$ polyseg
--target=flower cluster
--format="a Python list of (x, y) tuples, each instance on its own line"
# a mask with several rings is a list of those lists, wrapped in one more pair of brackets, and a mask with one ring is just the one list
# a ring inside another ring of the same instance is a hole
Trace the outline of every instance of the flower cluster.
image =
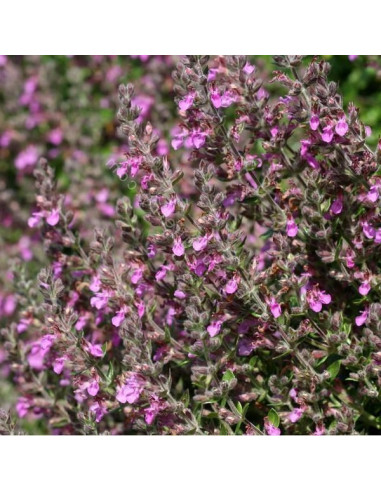
[[(58, 434), (267, 434), (339, 434), (376, 433), (380, 430), (381, 332), (379, 293), (381, 233), (380, 208), (380, 142), (374, 151), (366, 142), (371, 130), (362, 123), (354, 103), (345, 108), (335, 82), (329, 81), (330, 64), (319, 57), (275, 56), (276, 71), (270, 76), (266, 67), (247, 56), (187, 56), (172, 62), (161, 58), (161, 77), (150, 79), (151, 88), (166, 80), (174, 100), (141, 94), (130, 84), (120, 86), (118, 116), (120, 145), (108, 165), (116, 174), (108, 177), (113, 197), (121, 194), (114, 211), (107, 213), (108, 185), (96, 190), (98, 208), (56, 184), (53, 170), (44, 159), (34, 166), (37, 196), (27, 222), (42, 245), (46, 262), (35, 282), (30, 272), (17, 265), (13, 274), (18, 304), (17, 319), (4, 328), (4, 369), (18, 394), (14, 409), (20, 422), (38, 420), (44, 432)], [(35, 157), (29, 146), (15, 165), (18, 170)], [(23, 100), (33, 99), (35, 83), (29, 79)], [(1, 307), (14, 311), (13, 300), (3, 299)], [(58, 142), (60, 134), (52, 127), (48, 137)], [(124, 180), (132, 187), (123, 189)]]

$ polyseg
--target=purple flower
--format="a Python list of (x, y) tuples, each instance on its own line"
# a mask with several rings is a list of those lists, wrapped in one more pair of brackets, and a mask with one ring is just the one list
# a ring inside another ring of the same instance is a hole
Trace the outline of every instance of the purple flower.
[(323, 132), (321, 136), (323, 141), (327, 143), (329, 143), (332, 141), (334, 134), (333, 130), (331, 125), (326, 125), (328, 126), (324, 127)]
[(99, 310), (107, 306), (110, 295), (108, 292), (97, 292), (95, 296), (90, 299), (90, 303), (92, 307), (94, 307)]
[(142, 301), (137, 304), (137, 309), (139, 318), (142, 318), (144, 316), (145, 310), (145, 306), (143, 301)]
[(229, 280), (225, 286), (225, 291), (227, 294), (231, 294), (235, 293), (238, 288), (238, 284), (235, 278)]
[(304, 412), (304, 410), (300, 408), (294, 408), (293, 411), (288, 414), (288, 418), (292, 423), (296, 423), (302, 416)]
[(125, 318), (126, 314), (126, 308), (123, 308), (119, 310), (112, 319), (112, 322), (113, 326), (118, 327), (122, 324)]
[(323, 304), (329, 304), (331, 301), (331, 295), (319, 290), (317, 286), (314, 286), (312, 289), (307, 291), (307, 301), (309, 305), (310, 308), (315, 312), (320, 312)]
[(222, 103), (222, 99), (221, 96), (217, 90), (212, 90), (211, 93), (211, 97), (210, 95), (211, 101), (212, 103), (215, 108), (220, 108)]
[(298, 233), (298, 227), (297, 225), (292, 218), (287, 220), (286, 228), (287, 236), (290, 237), (295, 237)]
[(57, 209), (53, 209), (49, 215), (47, 216), (46, 221), (50, 226), (55, 226), (59, 221), (60, 217), (59, 210)]
[(331, 212), (336, 215), (340, 214), (342, 212), (343, 206), (343, 202), (341, 197), (340, 197), (333, 201), (333, 202), (330, 208)]
[(195, 92), (191, 92), (184, 97), (184, 98), (179, 101), (179, 106), (180, 110), (185, 111), (189, 109), (193, 104), (195, 97)]
[(276, 427), (272, 424), (269, 422), (265, 422), (264, 426), (265, 426), (266, 433), (271, 436), (279, 436), (281, 433), (280, 429)]
[(88, 343), (87, 350), (92, 356), (100, 358), (103, 357), (103, 352), (101, 344), (93, 344), (89, 342)]
[(207, 328), (207, 330), (210, 336), (213, 337), (217, 335), (220, 332), (223, 321), (224, 320), (218, 319), (220, 320), (214, 320)]
[(183, 299), (185, 299), (187, 297), (185, 293), (184, 292), (180, 290), (176, 290), (174, 293), (174, 297), (175, 297), (182, 300)]
[(135, 403), (139, 398), (142, 391), (144, 387), (142, 379), (134, 372), (127, 380), (123, 386), (119, 387), (118, 392), (117, 390), (116, 398), (120, 403), (124, 404), (127, 402), (131, 404)]
[(369, 239), (373, 239), (375, 237), (376, 233), (376, 231), (374, 227), (370, 225), (366, 220), (363, 224), (363, 232), (365, 236)]
[(35, 165), (37, 162), (39, 158), (39, 154), (36, 147), (32, 145), (29, 145), (26, 150), (22, 151), (17, 157), (15, 161), (15, 165), (17, 169), (22, 170), (24, 170)]
[(41, 212), (34, 212), (30, 218), (28, 220), (28, 226), (31, 228), (37, 227), (41, 222), (42, 216), (43, 218), (43, 213)]
[(343, 117), (339, 119), (338, 123), (336, 125), (335, 129), (336, 133), (340, 136), (344, 136), (347, 132), (348, 130), (348, 124), (346, 123), (346, 119), (344, 115)]
[(67, 360), (67, 358), (66, 356), (62, 356), (55, 359), (53, 363), (53, 371), (57, 374), (61, 374), (63, 370), (65, 361)]
[(87, 391), (90, 396), (95, 396), (98, 394), (99, 390), (99, 384), (97, 380), (95, 379), (93, 379), (89, 381), (89, 385), (87, 387)]
[(181, 238), (175, 238), (174, 240), (174, 244), (172, 250), (174, 255), (179, 257), (183, 255), (185, 251)]
[(176, 204), (176, 200), (174, 199), (171, 200), (160, 208), (161, 212), (166, 218), (170, 217), (174, 213)]
[(311, 116), (309, 124), (310, 124), (310, 128), (314, 131), (318, 129), (320, 122), (319, 116), (317, 114), (313, 113)]
[(142, 279), (143, 275), (143, 269), (144, 268), (140, 267), (133, 271), (131, 278), (131, 280), (132, 284), (136, 285)]
[(276, 318), (280, 317), (282, 313), (281, 307), (276, 301), (274, 297), (272, 297), (269, 304), (272, 315)]
[(206, 133), (204, 132), (197, 131), (193, 131), (190, 137), (192, 145), (197, 149), (200, 149), (205, 144), (206, 138)]
[(255, 71), (255, 66), (251, 65), (249, 62), (246, 62), (245, 66), (243, 68), (243, 72), (249, 75)]
[(19, 418), (24, 418), (27, 414), (31, 406), (31, 404), (30, 400), (24, 397), (20, 397), (17, 402), (15, 408)]
[(369, 191), (366, 196), (366, 197), (369, 201), (374, 203), (378, 200), (379, 196), (378, 186), (371, 186), (370, 190)]
[(151, 425), (155, 419), (158, 413), (162, 410), (163, 406), (159, 399), (156, 395), (152, 395), (150, 398), (150, 406), (146, 409), (144, 410), (145, 416), (145, 422), (149, 425)]
[(103, 403), (98, 401), (95, 401), (89, 408), (89, 409), (95, 416), (95, 420), (98, 424), (101, 421), (103, 417), (107, 414), (107, 410)]
[(367, 307), (364, 311), (360, 312), (360, 315), (355, 318), (355, 324), (359, 327), (363, 325), (366, 321), (368, 317), (369, 311), (369, 310)]
[(364, 296), (366, 296), (370, 290), (371, 288), (370, 283), (366, 281), (362, 283), (359, 288), (359, 293)]
[(207, 236), (203, 236), (195, 239), (192, 244), (194, 250), (197, 252), (201, 251), (205, 249), (208, 243), (208, 238)]

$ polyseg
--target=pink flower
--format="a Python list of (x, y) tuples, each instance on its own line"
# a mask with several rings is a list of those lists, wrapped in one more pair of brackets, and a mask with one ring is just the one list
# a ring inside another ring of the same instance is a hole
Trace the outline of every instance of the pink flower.
[(216, 76), (218, 72), (218, 69), (212, 68), (210, 68), (208, 72), (207, 80), (208, 82), (212, 81), (216, 79)]
[(288, 418), (292, 423), (296, 423), (302, 416), (304, 412), (304, 410), (300, 408), (294, 408), (293, 411), (288, 414)]
[(369, 310), (367, 307), (364, 311), (360, 312), (360, 315), (355, 318), (355, 324), (359, 327), (363, 325), (366, 321), (368, 317), (369, 311)]
[(134, 271), (131, 277), (131, 280), (132, 284), (136, 285), (142, 279), (143, 275), (143, 269), (144, 268), (140, 267), (135, 270)]
[(217, 90), (213, 90), (212, 89), (210, 98), (213, 105), (217, 109), (221, 107), (222, 101), (221, 96)]
[(296, 388), (292, 388), (289, 393), (289, 396), (295, 401), (297, 401), (297, 397), (298, 391)]
[(370, 290), (371, 288), (370, 283), (366, 281), (361, 284), (359, 288), (359, 293), (364, 296), (366, 296)]
[(288, 238), (289, 237), (295, 237), (298, 233), (298, 227), (297, 225), (292, 218), (290, 219), (289, 220), (288, 218), (286, 228)]
[(42, 212), (34, 212), (30, 218), (28, 220), (28, 226), (31, 228), (37, 227), (41, 222), (41, 220), (43, 216)]
[(110, 295), (108, 292), (97, 292), (95, 296), (90, 299), (90, 303), (92, 307), (94, 307), (99, 310), (102, 309), (107, 306)]
[(121, 403), (124, 404), (127, 402), (131, 404), (135, 403), (139, 399), (140, 395), (143, 390), (143, 382), (141, 378), (135, 373), (129, 377), (124, 385), (119, 388), (115, 398)]
[(255, 67), (248, 62), (246, 62), (245, 66), (243, 68), (243, 72), (249, 75), (254, 72), (255, 68)]
[(183, 255), (185, 251), (181, 238), (177, 238), (174, 240), (174, 244), (172, 250), (174, 255), (179, 257)]
[(324, 127), (323, 132), (321, 136), (323, 141), (327, 143), (329, 143), (332, 141), (334, 134), (333, 130), (331, 125), (326, 125), (328, 126)]
[(88, 343), (87, 350), (92, 356), (100, 358), (103, 357), (103, 352), (101, 344), (93, 344), (89, 342)]
[(137, 309), (139, 318), (142, 318), (144, 316), (145, 310), (145, 306), (143, 301), (140, 301), (137, 305)]
[(177, 299), (181, 299), (181, 300), (186, 298), (186, 294), (182, 291), (180, 290), (176, 290), (174, 293), (174, 297), (179, 298)]
[(156, 281), (158, 281), (163, 280), (166, 276), (167, 272), (173, 270), (173, 267), (170, 265), (162, 265), (158, 271), (157, 272), (155, 276)]
[(39, 158), (39, 154), (36, 147), (32, 145), (29, 145), (24, 151), (20, 152), (16, 158), (15, 163), (16, 168), (20, 170), (24, 170), (35, 165), (37, 162)]
[(234, 278), (230, 280), (229, 280), (225, 286), (225, 291), (227, 294), (231, 294), (235, 293), (238, 288), (238, 284), (236, 279)]
[(308, 164), (314, 169), (318, 169), (320, 168), (320, 164), (319, 163), (311, 154), (307, 153), (305, 156), (306, 159)]
[(61, 374), (63, 370), (65, 361), (67, 360), (67, 357), (65, 356), (61, 356), (63, 357), (56, 358), (53, 363), (53, 371), (57, 374)]
[(90, 396), (95, 396), (98, 394), (99, 390), (99, 384), (98, 382), (95, 378), (89, 381), (89, 385), (87, 387), (87, 391)]
[(112, 319), (112, 322), (113, 326), (118, 327), (122, 324), (125, 318), (126, 314), (126, 308), (123, 308), (119, 310)]
[(346, 119), (344, 115), (343, 117), (339, 119), (338, 123), (336, 125), (335, 129), (336, 133), (340, 136), (344, 136), (347, 132), (348, 130), (348, 124), (346, 123)]
[(314, 131), (318, 129), (320, 122), (319, 116), (317, 114), (313, 113), (311, 116), (309, 124), (310, 124), (310, 128)]
[(24, 397), (20, 397), (17, 402), (16, 405), (16, 411), (19, 417), (20, 418), (24, 418), (27, 414), (31, 406), (31, 404), (30, 400)]
[(331, 295), (319, 290), (320, 289), (316, 286), (315, 285), (312, 289), (307, 292), (307, 301), (309, 305), (310, 308), (315, 312), (320, 312), (323, 304), (329, 304), (331, 301)]
[(326, 429), (325, 428), (323, 424), (319, 424), (321, 425), (316, 425), (315, 431), (314, 431), (313, 435), (319, 436), (324, 434)]
[(176, 200), (174, 199), (171, 200), (160, 208), (161, 212), (166, 218), (170, 217), (174, 213), (176, 204)]
[(63, 133), (61, 129), (60, 128), (56, 128), (52, 130), (51, 130), (48, 135), (48, 141), (54, 145), (58, 146), (59, 145), (60, 145), (63, 139)]
[(223, 321), (224, 320), (218, 319), (220, 320), (214, 320), (207, 328), (207, 330), (210, 336), (213, 337), (217, 335), (220, 332)]
[(89, 289), (93, 292), (95, 293), (99, 292), (99, 291), (101, 287), (101, 283), (99, 278), (97, 275), (93, 275), (95, 276), (92, 279), (90, 284), (89, 285)]
[(95, 421), (98, 423), (102, 420), (103, 416), (107, 414), (107, 410), (103, 402), (95, 401), (89, 408), (90, 412), (92, 412), (95, 416)]
[(199, 149), (205, 144), (206, 138), (206, 133), (204, 132), (197, 131), (193, 131), (190, 137), (191, 142), (193, 146), (197, 149)]
[(194, 250), (198, 252), (204, 250), (206, 247), (208, 243), (208, 238), (207, 236), (203, 236), (195, 239), (192, 244)]
[(371, 239), (375, 237), (376, 233), (376, 231), (374, 227), (370, 225), (366, 220), (363, 224), (363, 232), (365, 236), (369, 239)]
[(346, 261), (346, 264), (348, 268), (353, 268), (355, 265), (354, 261), (355, 257), (355, 253), (351, 250), (348, 250), (345, 257), (344, 257)]
[(28, 327), (31, 323), (32, 322), (28, 319), (22, 318), (24, 319), (20, 319), (19, 323), (17, 325), (17, 331), (18, 333), (22, 333), (28, 329)]
[(281, 316), (282, 312), (280, 305), (277, 303), (274, 297), (272, 297), (269, 304), (271, 312), (275, 319)]
[(49, 215), (47, 216), (46, 221), (50, 226), (54, 226), (58, 223), (60, 218), (59, 211), (58, 209), (53, 209)]
[(184, 97), (184, 98), (179, 101), (179, 106), (180, 110), (185, 111), (189, 109), (193, 104), (195, 97), (195, 92), (191, 92)]
[(152, 395), (150, 398), (150, 406), (146, 409), (144, 410), (145, 416), (145, 422), (149, 425), (151, 425), (159, 412), (166, 406), (162, 404), (159, 399), (156, 395)]
[(366, 198), (370, 201), (374, 203), (378, 200), (379, 196), (378, 186), (372, 186), (366, 196)]
[(266, 433), (271, 436), (279, 436), (281, 433), (280, 429), (271, 424), (270, 422), (266, 421), (264, 425)]

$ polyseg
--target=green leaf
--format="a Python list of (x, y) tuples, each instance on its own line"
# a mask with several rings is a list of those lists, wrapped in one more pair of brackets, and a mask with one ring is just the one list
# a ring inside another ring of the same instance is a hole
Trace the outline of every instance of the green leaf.
[(271, 409), (268, 414), (268, 418), (270, 423), (275, 427), (279, 427), (280, 422), (280, 418), (277, 412), (273, 409)]
[(243, 409), (243, 408), (240, 402), (237, 402), (236, 406), (237, 410), (242, 417)]
[(335, 379), (338, 374), (340, 370), (341, 365), (341, 361), (339, 360), (338, 360), (334, 362), (327, 368), (327, 371), (330, 373), (331, 379)]
[(228, 382), (236, 378), (235, 377), (234, 373), (230, 370), (227, 370), (224, 374), (222, 380), (222, 381), (226, 381)]
[(271, 229), (269, 229), (264, 233), (260, 235), (260, 238), (267, 239), (269, 239), (274, 234), (274, 230), (270, 228)]

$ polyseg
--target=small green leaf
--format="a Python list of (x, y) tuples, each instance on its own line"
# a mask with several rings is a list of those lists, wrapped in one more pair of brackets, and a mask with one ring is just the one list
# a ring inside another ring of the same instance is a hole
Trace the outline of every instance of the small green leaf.
[(273, 409), (271, 409), (268, 414), (268, 418), (270, 423), (275, 427), (279, 427), (280, 422), (280, 418), (277, 412)]
[(235, 379), (234, 373), (230, 370), (227, 370), (224, 374), (222, 380), (228, 382), (234, 379)]
[(331, 379), (335, 379), (338, 374), (340, 370), (341, 365), (341, 361), (339, 360), (338, 360), (334, 362), (327, 368), (327, 371), (330, 373)]
[(237, 410), (242, 417), (243, 409), (243, 408), (240, 402), (239, 401), (236, 405)]

